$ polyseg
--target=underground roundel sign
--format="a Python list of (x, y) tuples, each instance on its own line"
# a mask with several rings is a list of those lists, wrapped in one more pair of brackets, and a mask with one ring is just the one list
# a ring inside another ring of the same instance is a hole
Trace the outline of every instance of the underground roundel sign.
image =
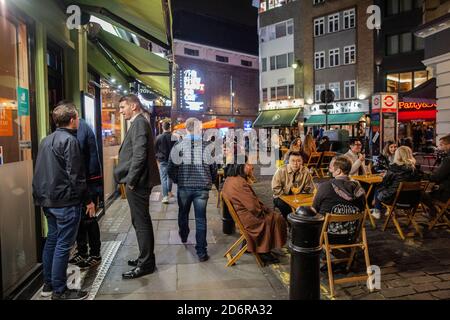
[(381, 99), (382, 109), (385, 110), (387, 109), (393, 112), (394, 112), (397, 110), (397, 106), (398, 96), (395, 94), (383, 94)]
[(384, 102), (385, 106), (390, 108), (394, 106), (395, 101), (394, 97), (390, 95), (384, 97)]

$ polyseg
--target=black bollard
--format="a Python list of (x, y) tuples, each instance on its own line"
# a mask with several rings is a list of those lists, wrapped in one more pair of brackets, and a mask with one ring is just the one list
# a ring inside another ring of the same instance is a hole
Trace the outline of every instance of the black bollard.
[(320, 256), (322, 248), (320, 244), (320, 238), (324, 217), (316, 212), (312, 207), (299, 207), (294, 215), (289, 213), (288, 220), (291, 224), (291, 237), (289, 247), (291, 254), (290, 281), (289, 300), (320, 300)]
[(229, 212), (228, 208), (223, 200), (221, 200), (222, 202), (222, 206), (221, 204), (222, 210), (222, 215), (223, 229), (223, 233), (229, 235), (233, 234), (235, 231), (235, 224)]

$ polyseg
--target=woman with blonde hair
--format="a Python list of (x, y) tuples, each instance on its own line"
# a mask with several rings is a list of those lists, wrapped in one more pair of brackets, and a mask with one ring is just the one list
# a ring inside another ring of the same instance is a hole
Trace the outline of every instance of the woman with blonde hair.
[(375, 171), (378, 172), (387, 171), (390, 165), (394, 162), (394, 158), (395, 152), (397, 149), (397, 144), (393, 141), (389, 141), (387, 142), (386, 142), (382, 152), (381, 153), (377, 158), (377, 162), (375, 167)]
[(316, 144), (314, 139), (312, 135), (310, 134), (305, 135), (303, 151), (306, 156), (307, 157), (306, 162), (307, 163), (312, 153), (317, 152)]
[(375, 195), (375, 209), (372, 209), (372, 214), (375, 218), (379, 218), (382, 207), (381, 202), (388, 204), (392, 203), (398, 188), (401, 182), (406, 181), (404, 182), (420, 181), (422, 176), (420, 170), (416, 169), (416, 161), (410, 148), (406, 146), (401, 146), (395, 151), (393, 164), (388, 169)]

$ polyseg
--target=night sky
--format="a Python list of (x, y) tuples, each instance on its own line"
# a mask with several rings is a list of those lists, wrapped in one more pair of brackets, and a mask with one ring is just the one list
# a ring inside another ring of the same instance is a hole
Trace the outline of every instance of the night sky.
[(250, 26), (254, 26), (256, 31), (257, 21), (258, 9), (252, 6), (252, 0), (172, 0), (173, 10), (180, 10), (180, 9), (214, 17)]

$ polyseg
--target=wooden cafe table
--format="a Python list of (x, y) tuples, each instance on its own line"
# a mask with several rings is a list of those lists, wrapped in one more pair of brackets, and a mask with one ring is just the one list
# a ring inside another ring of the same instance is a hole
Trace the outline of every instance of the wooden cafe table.
[[(280, 199), (284, 201), (287, 204), (295, 211), (298, 207), (303, 206), (311, 206), (313, 202), (314, 196), (314, 194), (310, 193), (312, 194), (299, 194), (295, 196), (296, 195), (284, 195), (280, 196)], [(294, 202), (295, 198), (296, 197), (299, 202)]]
[(361, 175), (351, 176), (352, 179), (368, 184), (369, 184), (369, 188), (365, 195), (366, 199), (366, 213), (369, 218), (371, 224), (374, 229), (376, 228), (375, 220), (374, 219), (370, 213), (369, 200), (370, 193), (371, 193), (375, 184), (378, 184), (382, 182), (383, 178), (381, 175), (375, 174), (371, 174), (367, 175)]

